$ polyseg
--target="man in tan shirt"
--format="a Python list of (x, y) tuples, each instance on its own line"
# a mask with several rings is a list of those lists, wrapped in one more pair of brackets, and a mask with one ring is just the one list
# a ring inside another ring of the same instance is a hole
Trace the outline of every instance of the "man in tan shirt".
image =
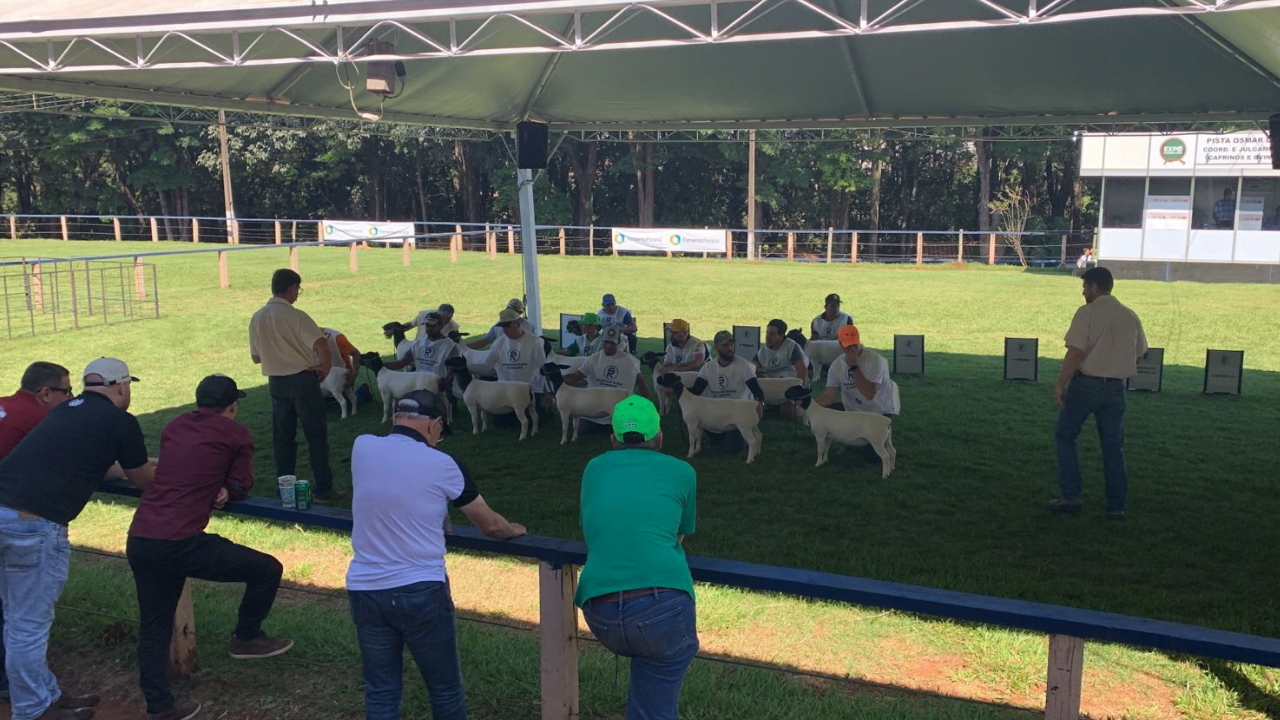
[(327, 375), (333, 359), (328, 341), (319, 327), (306, 313), (293, 307), (301, 293), (301, 277), (291, 269), (279, 269), (272, 276), (272, 298), (252, 316), (249, 328), (250, 349), (253, 362), (262, 366), (263, 375), (268, 377), (268, 387), (272, 403), (274, 460), (277, 476), (296, 475), (297, 442), (296, 433), (299, 419), (308, 444), (312, 471), (314, 475), (314, 499), (321, 501), (334, 501), (346, 496), (333, 490), (333, 475), (330, 467), (326, 412), (319, 382)]
[(1078, 309), (1065, 338), (1067, 350), (1054, 390), (1054, 399), (1060, 410), (1055, 432), (1061, 497), (1048, 503), (1052, 512), (1076, 512), (1080, 510), (1082, 484), (1077, 451), (1077, 439), (1084, 423), (1090, 414), (1094, 415), (1103, 455), (1108, 520), (1124, 520), (1128, 484), (1123, 449), (1126, 379), (1137, 374), (1137, 362), (1149, 347), (1138, 315), (1111, 296), (1115, 280), (1105, 267), (1094, 267), (1081, 275), (1086, 304)]

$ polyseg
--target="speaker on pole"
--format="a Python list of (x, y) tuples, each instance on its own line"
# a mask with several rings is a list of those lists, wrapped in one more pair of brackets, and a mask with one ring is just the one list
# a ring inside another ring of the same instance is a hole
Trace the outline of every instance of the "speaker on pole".
[(1280, 113), (1271, 115), (1269, 119), (1270, 133), (1269, 133), (1272, 168), (1280, 171)]
[(548, 125), (544, 123), (530, 122), (518, 122), (517, 127), (517, 167), (524, 170), (545, 169), (548, 164)]

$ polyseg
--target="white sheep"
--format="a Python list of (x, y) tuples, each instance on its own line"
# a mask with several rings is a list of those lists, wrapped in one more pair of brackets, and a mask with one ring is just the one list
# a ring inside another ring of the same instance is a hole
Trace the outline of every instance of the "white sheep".
[[(672, 406), (674, 401), (674, 396), (666, 394), (660, 390), (655, 390), (658, 400), (658, 408), (660, 415), (666, 415)], [(699, 375), (698, 371), (684, 371), (675, 373), (680, 379), (683, 386), (686, 389), (692, 388)], [(655, 378), (653, 383), (657, 384), (657, 378)]]
[(811, 340), (803, 347), (814, 369), (813, 375), (815, 380), (819, 380), (824, 376), (827, 369), (834, 360), (843, 354), (843, 350), (837, 340)]
[[(377, 384), (384, 410), (382, 422), (390, 422), (394, 403), (415, 390), (425, 389), (434, 392), (441, 392), (443, 388), (442, 377), (430, 373), (402, 372), (386, 369), (382, 360), (376, 353), (370, 352), (362, 356), (362, 364), (375, 371)], [(451, 410), (446, 403), (446, 421), (451, 422)]]
[(815, 437), (817, 448), (817, 460), (814, 467), (820, 467), (828, 461), (828, 451), (832, 441), (850, 446), (860, 446), (869, 444), (880, 458), (882, 463), (882, 478), (887, 478), (896, 467), (896, 451), (891, 440), (891, 421), (888, 417), (874, 413), (853, 411), (845, 411), (824, 407), (813, 401), (805, 389), (803, 393), (794, 389), (787, 394), (788, 399), (798, 400), (805, 409), (809, 425)]
[(341, 418), (345, 419), (350, 415), (354, 415), (357, 408), (356, 398), (351, 388), (346, 386), (347, 372), (345, 366), (335, 366), (330, 369), (329, 373), (320, 383), (322, 394), (335, 398), (341, 408)]
[[(539, 418), (534, 402), (534, 392), (531, 384), (511, 381), (491, 381), (475, 380), (470, 370), (465, 366), (466, 360), (462, 358), (453, 358), (445, 362), (453, 371), (463, 390), (463, 402), (468, 408), (472, 420), (473, 434), (478, 434), (487, 429), (487, 414), (498, 414), (514, 412), (521, 426), (520, 441), (531, 435), (536, 435), (539, 427)], [(530, 429), (530, 416), (533, 421)]]
[(681, 379), (675, 373), (669, 373), (657, 378), (656, 383), (664, 387), (674, 388), (688, 432), (690, 449), (687, 457), (691, 458), (700, 451), (703, 431), (722, 432), (737, 430), (748, 444), (747, 461), (749, 465), (761, 451), (763, 437), (759, 427), (758, 405), (755, 400), (731, 399), (719, 399), (700, 396), (687, 391)]
[(611, 415), (614, 408), (617, 404), (632, 394), (632, 389), (599, 387), (577, 387), (563, 383), (563, 371), (570, 369), (566, 364), (559, 364), (560, 357), (554, 362), (549, 362), (543, 369), (543, 374), (547, 377), (555, 391), (555, 403), (560, 415), (562, 426), (562, 445), (567, 443), (570, 424), (573, 424), (573, 441), (577, 440), (579, 434), (577, 418), (598, 418)]
[(763, 392), (765, 405), (771, 407), (779, 405), (787, 401), (785, 394), (787, 390), (793, 387), (801, 387), (804, 383), (798, 378), (793, 377), (773, 378), (767, 378), (761, 377), (756, 379)]

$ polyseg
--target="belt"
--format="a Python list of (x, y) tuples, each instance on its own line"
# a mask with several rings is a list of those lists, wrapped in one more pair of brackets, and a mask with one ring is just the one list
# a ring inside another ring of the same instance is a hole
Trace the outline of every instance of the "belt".
[(587, 600), (588, 604), (600, 601), (610, 601), (621, 602), (646, 596), (650, 596), (660, 592), (670, 592), (675, 590), (670, 588), (656, 587), (649, 587), (617, 592), (613, 592), (591, 598)]
[(10, 508), (7, 506), (0, 506), (1, 507), (5, 507), (18, 513), (18, 517), (21, 519), (32, 520), (44, 520), (44, 518), (33, 513), (15, 508)]
[(1092, 380), (1108, 382), (1123, 382), (1124, 378), (1116, 378), (1096, 376), (1090, 375), (1079, 370), (1076, 370), (1074, 376), (1077, 377)]

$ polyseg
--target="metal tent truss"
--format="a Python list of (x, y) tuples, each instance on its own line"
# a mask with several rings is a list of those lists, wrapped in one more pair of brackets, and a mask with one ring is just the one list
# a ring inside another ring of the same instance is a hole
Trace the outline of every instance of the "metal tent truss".
[[(1080, 132), (1113, 133), (1217, 132), (1261, 128), (1265, 123), (1256, 120), (1229, 124), (1216, 121), (1152, 120), (1121, 122), (1094, 122), (1082, 125), (1018, 125), (981, 127), (968, 122), (951, 126), (838, 129), (827, 128), (760, 130), (758, 140), (771, 143), (840, 142), (869, 142), (882, 139), (902, 140), (1023, 141), (1068, 139)], [(39, 113), (206, 126), (218, 124), (218, 110), (40, 94), (0, 92), (0, 115), (19, 113)], [(231, 128), (251, 128), (311, 133), (410, 138), (440, 141), (489, 141), (506, 137), (503, 131), (354, 121), (232, 111), (225, 114), (226, 125)], [(753, 131), (742, 129), (657, 131), (589, 130), (562, 131), (565, 138), (580, 142), (747, 143)]]
[[(578, 52), (849, 37), (1160, 16), (1190, 16), (1280, 7), (1280, 0), (1132, 0), (1097, 10), (1094, 3), (1060, 0), (846, 0), (844, 15), (833, 0), (650, 0), (639, 2), (560, 0), (510, 0), (502, 4), (437, 6), (433, 8), (392, 0), (328, 4), (319, 16), (313, 6), (190, 11), (168, 14), (170, 5), (152, 15), (121, 15), (104, 20), (69, 18), (9, 23), (0, 31), (0, 74), (21, 75), (152, 69), (188, 69), (408, 60)], [(396, 45), (379, 44), (392, 36)]]

